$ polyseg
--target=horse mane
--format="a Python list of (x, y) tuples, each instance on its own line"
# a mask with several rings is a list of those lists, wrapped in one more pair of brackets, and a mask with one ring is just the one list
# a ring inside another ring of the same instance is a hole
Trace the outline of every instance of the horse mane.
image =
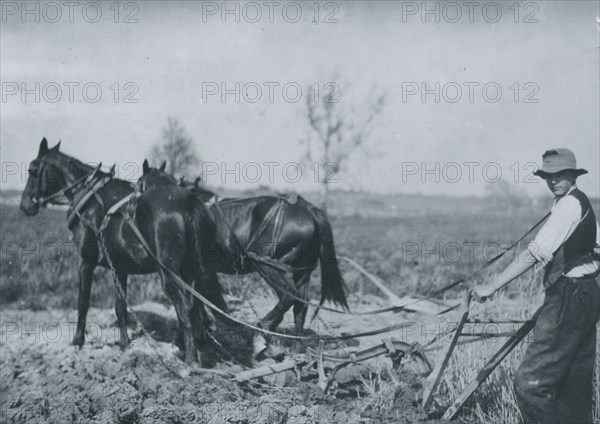
[(208, 189), (200, 183), (202, 178), (198, 177), (192, 182), (182, 177), (178, 180), (172, 175), (158, 168), (149, 167), (145, 174), (138, 180), (138, 185), (153, 172), (153, 177), (162, 179), (161, 183), (165, 181), (190, 190), (204, 202), (208, 202), (211, 198), (215, 196), (214, 192)]
[(209, 200), (217, 194), (204, 186), (201, 182), (201, 177), (197, 177), (193, 182), (187, 180), (183, 177), (181, 177), (179, 183), (180, 186), (190, 189), (202, 198), (205, 202)]
[[(58, 156), (61, 165), (65, 168), (67, 173), (68, 173), (75, 179), (81, 178), (91, 173), (96, 167), (85, 163), (61, 151), (53, 151), (55, 152), (49, 153)], [(106, 176), (111, 175), (106, 172), (99, 169), (98, 171), (101, 175)]]

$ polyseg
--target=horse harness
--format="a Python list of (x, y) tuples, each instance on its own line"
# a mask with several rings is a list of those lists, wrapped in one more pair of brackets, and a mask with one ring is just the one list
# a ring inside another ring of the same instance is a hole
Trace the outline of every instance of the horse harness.
[[(267, 213), (261, 224), (247, 245), (242, 243), (226, 218), (219, 204), (218, 196), (216, 194), (212, 205), (220, 216), (240, 248), (242, 253), (254, 266), (256, 270), (266, 282), (282, 291), (286, 295), (309, 306), (337, 313), (353, 315), (367, 315), (404, 310), (409, 306), (425, 299), (418, 299), (408, 304), (364, 312), (352, 312), (342, 311), (319, 304), (315, 304), (299, 297), (297, 292), (293, 293), (275, 282), (256, 264), (258, 262), (287, 273), (304, 269), (314, 269), (314, 267), (297, 268), (284, 263), (280, 260), (274, 260), (269, 257), (259, 256), (248, 250), (252, 243), (264, 232), (271, 221), (275, 218), (275, 228), (273, 232), (272, 240), (276, 241), (279, 234), (283, 212), (282, 211), (285, 202), (295, 204), (297, 199), (292, 203), (282, 196), (278, 200)], [(86, 226), (93, 230), (100, 239), (101, 251), (109, 261), (106, 248), (102, 242), (102, 232), (106, 227), (112, 216), (118, 212), (125, 204), (129, 204), (127, 212), (121, 212), (138, 239), (148, 253), (159, 265), (170, 273), (176, 275), (162, 264), (150, 249), (145, 240), (137, 228), (133, 219), (133, 207), (137, 198), (141, 193), (136, 190), (113, 205), (105, 214), (100, 227), (97, 231), (95, 226), (82, 218), (79, 212), (91, 197), (97, 195), (97, 191), (105, 184), (104, 179), (100, 179), (101, 183), (96, 182), (90, 191), (84, 195), (74, 208), (75, 212)], [(510, 246), (488, 261), (484, 265), (467, 276), (457, 280), (439, 289), (426, 299), (432, 298), (450, 289), (463, 282), (468, 278), (480, 272), (501, 258), (505, 253), (513, 248), (546, 219), (549, 213), (539, 221), (524, 235)], [(199, 297), (197, 292), (193, 293), (186, 284), (182, 288), (198, 298), (204, 302), (204, 298)], [(456, 306), (440, 312), (444, 314), (455, 308)], [(181, 287), (183, 282), (179, 282)], [(211, 309), (213, 305), (208, 305)]]
[[(149, 246), (135, 224), (131, 212), (132, 208), (128, 208), (127, 213), (121, 212), (130, 227), (148, 254), (156, 261), (159, 266), (172, 275), (180, 289), (188, 292), (215, 311), (233, 321), (267, 335), (275, 336), (298, 340), (311, 340), (312, 336), (296, 336), (277, 333), (244, 322), (221, 310), (184, 281), (172, 270), (162, 263)], [(98, 191), (112, 178), (112, 174), (97, 179), (92, 186), (71, 209), (68, 216), (71, 221), (76, 216), (98, 236), (103, 253), (110, 264), (110, 259), (103, 242), (102, 232), (113, 215), (120, 211), (122, 207), (128, 203), (132, 205), (140, 194), (137, 190), (115, 203), (105, 214), (100, 227), (97, 231), (94, 225), (83, 218), (80, 212), (92, 197), (99, 198)], [(223, 212), (215, 198), (214, 206), (240, 246), (244, 255), (251, 260), (259, 274), (268, 282), (273, 282), (255, 262), (261, 262), (279, 269), (288, 271), (293, 268), (276, 260), (266, 261), (262, 258), (247, 251), (247, 247), (243, 245), (224, 216)], [(251, 240), (253, 241), (266, 230), (267, 226), (271, 220), (275, 218), (275, 229), (273, 235), (274, 239), (279, 235), (282, 212), (282, 207), (286, 199), (280, 197), (278, 202), (272, 206)], [(338, 313), (353, 315), (364, 315), (403, 310), (410, 304), (372, 311), (357, 313), (336, 310), (301, 299), (295, 293), (291, 293), (279, 285), (275, 285), (285, 294), (307, 305)], [(343, 340), (352, 338), (370, 336), (390, 332), (404, 327), (410, 323), (402, 323), (374, 330), (353, 334), (346, 334), (339, 336), (332, 336), (321, 338), (325, 340)], [(545, 220), (546, 215), (515, 243), (495, 257), (490, 260), (482, 267), (471, 274), (475, 274), (493, 263), (522, 240), (528, 234)], [(465, 277), (438, 290), (435, 294), (445, 291), (465, 280)], [(461, 305), (455, 305), (434, 315), (439, 316), (455, 309)], [(92, 181), (95, 177), (96, 171), (89, 176)], [(104, 203), (100, 200), (100, 204), (104, 209)], [(419, 299), (412, 304), (423, 300)]]
[[(272, 259), (275, 254), (276, 247), (282, 230), (285, 203), (293, 205), (297, 204), (299, 196), (294, 194), (280, 195), (264, 217), (260, 225), (254, 233), (249, 241), (244, 245), (241, 241), (229, 222), (226, 218), (217, 195), (215, 194), (210, 203), (210, 207), (215, 209), (221, 219), (225, 224), (235, 242), (239, 246), (241, 253), (241, 263), (243, 268), (244, 258), (248, 258), (251, 262), (259, 262), (286, 273), (290, 273), (302, 271), (314, 270), (317, 265), (311, 265), (303, 267), (298, 267), (287, 264), (285, 260), (293, 256), (298, 249), (294, 248), (279, 259)], [(260, 256), (249, 250), (253, 244), (266, 230), (273, 220), (274, 222), (268, 254)], [(255, 266), (255, 268), (267, 282), (271, 283), (271, 281), (260, 269)], [(285, 290), (284, 293), (288, 294)]]
[(104, 202), (98, 192), (102, 188), (104, 187), (106, 183), (112, 179), (112, 175), (103, 175), (97, 176), (97, 171), (94, 171), (88, 178), (86, 185), (92, 184), (90, 188), (81, 195), (79, 199), (74, 199), (72, 206), (69, 209), (67, 213), (67, 223), (69, 228), (72, 228), (75, 219), (78, 218), (85, 224), (89, 224), (82, 216), (81, 211), (92, 197), (98, 202), (103, 209), (105, 209)]
[[(109, 174), (103, 174), (99, 173), (100, 165), (93, 172), (85, 176), (86, 180), (85, 185), (90, 187), (77, 200), (76, 198), (67, 213), (67, 224), (69, 229), (73, 229), (76, 219), (77, 219), (86, 227), (92, 231), (99, 240), (101, 257), (98, 259), (101, 260), (103, 255), (108, 261), (109, 259), (105, 244), (102, 240), (103, 232), (106, 228), (111, 218), (126, 204), (133, 198), (134, 193), (131, 193), (118, 201), (107, 210), (104, 201), (98, 192), (110, 181), (114, 178), (114, 166)], [(84, 217), (82, 211), (93, 197), (96, 200), (102, 209), (106, 211), (99, 227)], [(124, 212), (123, 216), (128, 216)]]

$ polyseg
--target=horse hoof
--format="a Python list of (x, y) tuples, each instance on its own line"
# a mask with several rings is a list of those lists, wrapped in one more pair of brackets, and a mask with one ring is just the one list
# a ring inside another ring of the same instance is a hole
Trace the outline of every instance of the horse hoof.
[(253, 343), (253, 354), (254, 358), (257, 358), (267, 350), (269, 346), (266, 339), (261, 335), (260, 338), (255, 339)]
[(118, 343), (119, 346), (122, 351), (126, 350), (129, 346), (130, 345), (130, 341), (128, 339), (126, 340), (120, 340)]

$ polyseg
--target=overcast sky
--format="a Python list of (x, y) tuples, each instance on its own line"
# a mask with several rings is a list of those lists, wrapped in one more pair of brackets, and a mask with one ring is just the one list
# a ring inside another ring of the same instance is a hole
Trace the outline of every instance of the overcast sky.
[[(1, 118), (2, 188), (23, 188), (24, 172), (13, 175), (15, 162), (22, 172), (35, 156), (43, 135), (52, 145), (62, 138), (62, 150), (85, 162), (119, 163), (120, 176), (137, 176), (127, 162), (141, 163), (170, 115), (178, 119), (193, 139), (203, 160), (214, 163), (208, 184), (233, 187), (238, 176), (240, 189), (271, 183), (276, 189), (315, 190), (314, 171), (303, 167), (303, 179), (296, 183), (295, 165), (305, 152), (299, 141), (308, 134), (304, 97), (316, 93), (306, 88), (317, 83), (321, 99), (327, 92), (325, 84), (333, 81), (341, 90), (335, 95), (348, 120), (360, 127), (366, 100), (374, 93), (385, 93), (388, 99), (381, 115), (376, 118), (366, 147), (355, 151), (338, 176), (336, 187), (384, 192), (441, 193), (453, 195), (484, 194), (501, 170), (501, 179), (535, 196), (548, 189), (535, 178), (528, 178), (532, 162), (540, 164), (542, 151), (554, 147), (570, 147), (589, 174), (580, 178), (580, 185), (590, 196), (599, 196), (600, 155), (599, 112), (599, 2), (553, 1), (492, 3), (483, 1), (472, 9), (464, 3), (427, 3), (428, 10), (439, 10), (439, 24), (434, 14), (424, 14), (420, 2), (339, 2), (335, 3), (287, 2), (226, 3), (235, 12), (222, 16), (223, 2), (119, 2), (118, 17), (112, 3), (82, 2), (71, 10), (62, 3), (27, 3), (33, 12), (23, 15), (22, 2), (3, 2), (1, 40), (2, 111)], [(221, 88), (222, 84), (233, 91), (239, 82), (239, 104), (233, 95), (209, 94), (206, 87)], [(256, 86), (262, 87), (262, 98), (253, 103), (244, 99), (254, 97)], [(52, 104), (57, 85), (62, 87), (62, 97)], [(296, 85), (304, 89), (299, 101), (294, 103)], [(421, 98), (423, 84), (434, 92)], [(271, 103), (267, 83), (275, 84)], [(100, 6), (103, 17), (95, 23), (97, 12)], [(103, 90), (96, 103), (95, 87)], [(69, 83), (73, 88), (73, 103), (69, 97)], [(81, 87), (89, 84), (85, 99)], [(22, 88), (33, 90), (23, 98)]]

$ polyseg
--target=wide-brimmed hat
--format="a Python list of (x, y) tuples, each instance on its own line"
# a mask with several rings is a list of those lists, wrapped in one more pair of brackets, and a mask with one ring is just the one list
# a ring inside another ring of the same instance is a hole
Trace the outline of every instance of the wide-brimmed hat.
[(534, 172), (534, 174), (543, 178), (551, 174), (554, 174), (566, 170), (574, 170), (577, 176), (588, 173), (588, 170), (577, 168), (575, 155), (572, 151), (566, 148), (554, 148), (556, 149), (547, 150), (542, 157), (543, 160), (541, 168)]

